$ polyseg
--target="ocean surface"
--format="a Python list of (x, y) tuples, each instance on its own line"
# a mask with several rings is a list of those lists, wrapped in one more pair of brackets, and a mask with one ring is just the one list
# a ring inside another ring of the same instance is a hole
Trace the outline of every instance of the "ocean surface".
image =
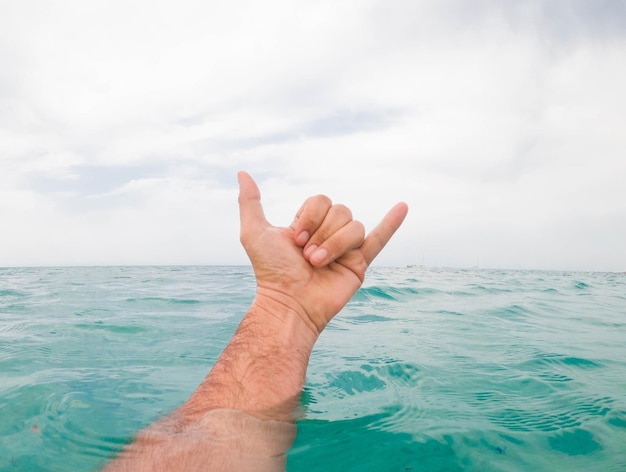
[[(289, 453), (287, 471), (626, 471), (626, 274), (406, 268), (371, 268), (362, 289), (321, 335), (310, 362), (296, 441)], [(137, 432), (183, 402), (206, 375), (253, 299), (255, 284), (250, 267), (85, 267), (81, 268), (0, 268), (0, 471), (96, 471)]]

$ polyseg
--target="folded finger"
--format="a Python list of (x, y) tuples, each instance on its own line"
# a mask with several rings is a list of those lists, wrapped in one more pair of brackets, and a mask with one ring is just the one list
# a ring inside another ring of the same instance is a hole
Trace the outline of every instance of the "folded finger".
[(332, 201), (326, 195), (317, 195), (307, 199), (298, 211), (295, 219), (291, 226), (294, 230), (295, 243), (302, 247), (309, 241), (311, 235), (317, 230), (324, 220), (329, 210), (332, 206)]
[(365, 233), (363, 224), (358, 221), (351, 220), (335, 232), (319, 246), (313, 245), (308, 253), (308, 261), (315, 267), (323, 267), (332, 262), (351, 250), (358, 248), (363, 244)]
[(305, 257), (309, 256), (313, 250), (314, 247), (320, 246), (335, 233), (351, 221), (352, 221), (352, 212), (344, 205), (339, 204), (337, 205), (333, 205), (327, 212), (323, 220), (311, 234), (304, 248), (304, 253)]

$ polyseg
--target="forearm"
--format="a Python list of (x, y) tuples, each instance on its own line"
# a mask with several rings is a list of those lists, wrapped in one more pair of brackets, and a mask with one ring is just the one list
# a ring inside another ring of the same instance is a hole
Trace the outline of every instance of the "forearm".
[(256, 299), (244, 317), (233, 337), (208, 375), (180, 410), (181, 414), (192, 419), (210, 410), (222, 408), (241, 410), (263, 418), (284, 419), (288, 418), (299, 399), (304, 382), (310, 354), (318, 335), (314, 327), (293, 301), (285, 299), (279, 294), (259, 289)]
[(241, 411), (226, 409), (216, 409), (208, 412), (193, 421), (183, 425), (178, 411), (139, 432), (134, 442), (126, 447), (118, 457), (104, 468), (103, 472), (231, 472), (246, 470), (253, 470), (259, 472), (285, 472), (285, 454), (291, 446), (296, 435), (296, 424), (289, 422), (258, 418)]
[(118, 459), (108, 465), (106, 472), (133, 471), (217, 470), (222, 471), (239, 470), (284, 471), (284, 454), (291, 445), (296, 433), (292, 413), (298, 402), (304, 382), (310, 353), (317, 338), (317, 332), (308, 325), (296, 308), (278, 295), (260, 293), (245, 315), (236, 332), (209, 374), (183, 405), (172, 413), (139, 433), (134, 443), (127, 447)]

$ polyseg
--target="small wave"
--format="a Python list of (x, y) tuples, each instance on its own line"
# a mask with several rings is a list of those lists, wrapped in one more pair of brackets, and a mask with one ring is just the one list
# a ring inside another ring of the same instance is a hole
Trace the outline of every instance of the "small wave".
[(87, 330), (106, 331), (111, 333), (122, 334), (135, 334), (145, 332), (146, 328), (142, 326), (134, 325), (109, 325), (102, 322), (94, 322), (96, 323), (89, 324), (85, 323), (75, 324), (75, 328), (80, 329)]
[(520, 320), (526, 318), (530, 314), (529, 310), (525, 307), (520, 305), (515, 304), (512, 305), (495, 309), (488, 312), (489, 316), (494, 316), (500, 318), (511, 320)]
[(0, 325), (0, 335), (14, 336), (19, 333), (27, 332), (31, 325), (32, 324), (22, 321), (16, 321), (12, 322), (5, 322)]
[(441, 315), (447, 315), (460, 316), (464, 316), (464, 313), (458, 312), (459, 311), (443, 310), (438, 310), (434, 313)]
[(478, 402), (493, 401), (498, 401), (498, 397), (499, 395), (497, 392), (493, 391), (482, 391), (480, 392), (473, 393), (475, 398)]
[(362, 324), (376, 322), (382, 322), (389, 321), (393, 318), (390, 318), (383, 316), (372, 314), (368, 314), (366, 315), (354, 316), (347, 319), (350, 323), (357, 324)]
[(386, 386), (386, 383), (375, 374), (367, 375), (359, 371), (346, 371), (338, 374), (333, 377), (328, 384), (330, 388), (338, 390), (348, 395), (354, 395), (358, 393), (367, 392), (382, 389)]
[(366, 287), (360, 289), (355, 295), (354, 299), (358, 301), (367, 301), (379, 298), (387, 300), (395, 300), (395, 297), (391, 294), (389, 290), (381, 287)]
[(199, 300), (193, 299), (164, 298), (160, 297), (143, 297), (141, 298), (130, 298), (126, 299), (127, 302), (132, 303), (141, 303), (164, 304), (181, 304), (185, 305), (198, 304), (202, 303)]
[(570, 366), (574, 366), (580, 368), (586, 369), (593, 368), (599, 368), (603, 366), (599, 363), (588, 359), (583, 358), (573, 357), (567, 356), (569, 357), (565, 357), (560, 361), (564, 364)]
[(75, 460), (83, 460), (87, 463), (92, 463), (93, 459), (88, 458), (95, 457), (104, 460), (110, 457), (112, 453), (118, 451), (125, 442), (125, 438), (117, 438), (103, 435), (96, 430), (91, 429), (92, 422), (81, 420), (90, 414), (94, 407), (94, 399), (84, 392), (76, 391), (62, 393), (54, 392), (46, 398), (42, 413), (31, 421), (36, 428), (50, 441), (58, 443), (65, 449), (75, 450)]
[(520, 409), (507, 409), (495, 414), (489, 414), (488, 417), (493, 423), (514, 432), (524, 432), (541, 431), (546, 432), (581, 426), (582, 423), (575, 417), (565, 412), (560, 414), (551, 414), (543, 412), (536, 412)]
[(591, 454), (603, 448), (594, 438), (592, 433), (583, 429), (577, 428), (571, 431), (565, 431), (549, 438), (548, 441), (552, 449), (571, 456), (584, 455)]
[(545, 382), (550, 383), (564, 383), (574, 381), (571, 377), (561, 374), (549, 372), (541, 372), (537, 374), (538, 378)]
[(560, 291), (554, 288), (549, 287), (541, 290), (542, 293), (547, 294), (556, 294)]
[(111, 310), (104, 308), (85, 308), (87, 309), (83, 309), (76, 312), (75, 313), (76, 316), (85, 316), (97, 314), (105, 314), (111, 313)]
[(385, 286), (371, 286), (369, 287), (364, 287), (360, 288), (353, 299), (357, 301), (369, 301), (379, 299), (401, 301), (408, 299), (413, 298), (417, 295), (421, 295), (425, 293), (427, 289), (422, 290), (409, 287)]
[[(611, 405), (615, 402), (610, 398), (572, 398), (562, 397), (556, 407), (550, 406), (556, 401), (551, 397), (537, 397), (524, 400), (515, 397), (506, 399), (506, 403), (523, 402), (527, 404), (527, 408), (505, 408), (499, 411), (490, 412), (488, 416), (493, 423), (512, 431), (542, 431), (547, 432), (580, 427), (595, 418), (606, 417), (611, 411)], [(489, 399), (492, 406), (494, 399)]]
[[(589, 359), (553, 353), (537, 353), (534, 358), (521, 364), (517, 367), (523, 370), (535, 372), (546, 372), (540, 369), (545, 366), (554, 367), (575, 367), (581, 369), (595, 369), (604, 367), (600, 362)], [(552, 374), (552, 371), (547, 372)]]
[(607, 422), (611, 425), (619, 428), (626, 429), (626, 412), (624, 412), (620, 415), (609, 418)]
[(490, 294), (509, 293), (513, 292), (513, 289), (500, 287), (491, 286), (487, 286), (479, 284), (470, 284), (468, 286), (469, 290), (468, 294), (474, 295), (479, 294), (483, 295)]
[(21, 350), (20, 346), (14, 344), (1, 342), (0, 345), (0, 361), (7, 361), (11, 362), (19, 355)]
[(375, 368), (376, 371), (381, 378), (386, 379), (391, 383), (410, 387), (417, 386), (418, 381), (421, 371), (418, 365), (409, 363), (394, 362), (383, 366), (379, 366)]
[(22, 297), (26, 296), (26, 294), (22, 292), (16, 290), (10, 289), (0, 289), (0, 297)]

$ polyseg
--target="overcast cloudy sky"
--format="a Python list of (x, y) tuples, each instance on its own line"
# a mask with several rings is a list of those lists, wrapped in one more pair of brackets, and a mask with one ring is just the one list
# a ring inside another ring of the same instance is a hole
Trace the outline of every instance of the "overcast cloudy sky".
[(378, 264), (573, 270), (625, 271), (626, 263), (626, 2), (619, 0), (518, 1), (380, 0), (159, 1), (155, 0), (0, 0), (0, 265), (173, 264), (247, 264), (238, 240), (236, 170), (248, 170), (259, 182), (268, 219), (286, 226), (305, 197), (319, 192), (351, 207), (356, 218), (371, 228), (392, 204), (403, 199), (411, 206), (408, 219), (380, 258)]

